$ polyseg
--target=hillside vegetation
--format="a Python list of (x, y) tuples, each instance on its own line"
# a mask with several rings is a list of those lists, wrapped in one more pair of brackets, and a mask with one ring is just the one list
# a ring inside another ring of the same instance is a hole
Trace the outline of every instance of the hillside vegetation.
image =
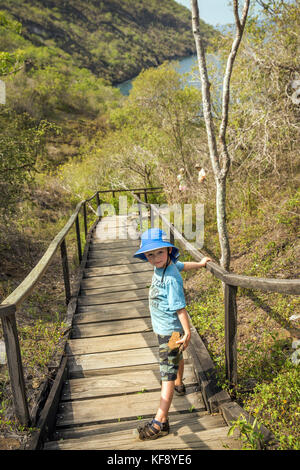
[[(214, 177), (210, 166), (200, 88), (189, 86), (185, 76), (180, 75), (173, 63), (161, 63), (165, 53), (162, 49), (161, 60), (137, 75), (128, 98), (123, 97), (92, 69), (92, 59), (83, 69), (80, 54), (63, 47), (59, 39), (50, 39), (37, 29), (29, 33), (29, 18), (38, 18), (43, 26), (48, 20), (64, 26), (70, 37), (85, 40), (77, 20), (65, 21), (58, 14), (71, 6), (80, 11), (80, 2), (26, 2), (32, 10), (20, 10), (18, 2), (7, 1), (6, 8), (17, 16), (0, 15), (0, 48), (7, 53), (0, 58), (7, 89), (7, 105), (0, 108), (0, 151), (2, 155), (0, 170), (1, 195), (0, 200), (1, 226), (1, 295), (4, 299), (31, 269), (51, 239), (63, 225), (77, 202), (100, 189), (162, 185), (167, 203), (203, 203), (205, 208), (205, 237), (203, 250), (218, 262), (220, 255), (216, 221)], [(228, 127), (228, 146), (232, 160), (227, 189), (227, 215), (232, 255), (231, 269), (240, 274), (262, 277), (299, 278), (299, 101), (296, 94), (300, 71), (298, 60), (299, 30), (299, 1), (268, 0), (262, 15), (249, 17), (232, 76), (230, 112)], [(274, 433), (277, 449), (300, 449), (299, 364), (291, 360), (294, 340), (299, 339), (299, 320), (289, 320), (300, 311), (299, 296), (268, 294), (238, 289), (238, 388), (231, 391), (233, 397)], [(28, 388), (32, 406), (40, 385), (47, 374), (47, 365), (63, 331), (64, 307), (59, 261), (48, 274), (39, 289), (22, 308), (18, 320)], [(226, 389), (224, 358), (224, 314), (222, 285), (206, 272), (185, 276), (190, 315), (218, 368), (220, 384)], [(209, 52), (218, 51), (218, 67), (211, 61), (209, 71), (216, 123), (220, 118), (220, 70), (224, 70), (232, 39), (229, 27), (221, 35), (209, 36)], [(23, 433), (13, 419), (7, 371), (0, 369), (1, 399), (0, 430)], [(168, 2), (145, 2), (144, 11), (161, 13), (155, 46), (172, 36), (166, 20)], [(132, 17), (133, 1), (123, 2), (85, 2), (87, 16), (96, 5), (126, 5)], [(177, 174), (183, 166), (188, 187), (184, 195), (178, 190)], [(186, 26), (190, 21), (189, 14), (175, 5), (172, 11), (180, 25), (186, 15)], [(70, 256), (73, 273), (77, 262), (74, 238), (70, 235)], [(207, 175), (204, 183), (198, 184), (195, 163), (205, 167)], [(32, 356), (32, 341), (39, 337), (40, 355)], [(125, 49), (117, 47), (113, 33), (107, 43), (118, 49), (121, 62)], [(117, 23), (113, 14), (107, 22), (112, 29)], [(24, 18), (26, 31), (15, 20)], [(124, 70), (113, 64), (107, 70)], [(127, 51), (135, 41), (126, 42)], [(144, 16), (137, 6), (135, 13)], [(117, 199), (106, 199), (116, 205)], [(255, 430), (247, 430), (252, 438)], [(179, 45), (174, 56), (180, 55)], [(195, 80), (200, 80), (196, 69)], [(192, 37), (189, 47), (194, 48)]]
[[(144, 68), (161, 64), (166, 59), (191, 55), (195, 50), (190, 24), (191, 20), (189, 10), (172, 0), (95, 0), (83, 1), (39, 0), (21, 1), (9, 0), (0, 3), (0, 8), (8, 12), (22, 24), (22, 35), (28, 44), (44, 48), (43, 64), (56, 66), (57, 59), (89, 70), (95, 75), (106, 79), (110, 82), (121, 82), (136, 75)], [(203, 29), (207, 42), (214, 33), (213, 28), (203, 22)], [(39, 57), (32, 57), (32, 51), (28, 51), (28, 56), (33, 65), (39, 65)]]

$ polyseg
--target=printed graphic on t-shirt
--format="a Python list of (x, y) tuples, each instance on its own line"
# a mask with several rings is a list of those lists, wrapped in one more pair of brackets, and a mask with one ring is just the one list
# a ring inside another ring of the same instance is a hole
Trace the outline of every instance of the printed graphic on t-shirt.
[(157, 308), (159, 307), (159, 289), (155, 283), (152, 283), (152, 284), (149, 291), (149, 299), (150, 307)]

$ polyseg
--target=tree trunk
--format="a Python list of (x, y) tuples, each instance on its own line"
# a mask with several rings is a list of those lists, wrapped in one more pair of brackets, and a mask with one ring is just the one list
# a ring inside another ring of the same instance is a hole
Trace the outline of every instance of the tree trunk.
[(221, 148), (219, 153), (217, 144), (211, 104), (210, 85), (206, 64), (204, 44), (201, 35), (200, 28), (198, 0), (191, 0), (192, 14), (192, 26), (196, 47), (197, 55), (202, 87), (202, 93), (203, 111), (207, 134), (209, 151), (216, 185), (216, 199), (217, 223), (221, 253), (220, 265), (225, 269), (229, 271), (230, 263), (230, 247), (227, 229), (226, 216), (226, 180), (230, 165), (230, 158), (227, 147), (226, 138), (226, 132), (228, 120), (230, 88), (230, 80), (234, 62), (242, 37), (250, 3), (250, 0), (245, 0), (241, 21), (240, 21), (238, 9), (238, 0), (233, 0), (233, 8), (236, 26), (236, 35), (228, 58), (226, 70), (223, 82), (222, 113), (222, 118), (219, 133), (219, 139)]

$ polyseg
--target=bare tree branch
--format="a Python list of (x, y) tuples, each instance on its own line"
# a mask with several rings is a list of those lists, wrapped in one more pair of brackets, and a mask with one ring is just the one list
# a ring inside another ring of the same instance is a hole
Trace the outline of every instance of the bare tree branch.
[(239, 4), (238, 0), (234, 0), (234, 11), (236, 26), (236, 33), (227, 62), (227, 64), (223, 82), (222, 111), (222, 119), (219, 132), (219, 137), (223, 162), (223, 166), (222, 170), (225, 175), (228, 173), (230, 165), (230, 158), (228, 152), (226, 141), (226, 133), (228, 121), (230, 94), (230, 81), (234, 63), (237, 53), (242, 37), (249, 8), (250, 0), (245, 0), (242, 16), (242, 22), (240, 22), (238, 8)]
[(223, 80), (222, 113), (221, 122), (219, 131), (220, 153), (218, 151), (212, 110), (210, 90), (210, 84), (207, 70), (204, 45), (200, 30), (200, 21), (198, 4), (198, 0), (191, 0), (192, 18), (192, 27), (195, 40), (200, 75), (202, 87), (202, 93), (203, 111), (207, 134), (209, 151), (216, 184), (216, 200), (217, 222), (221, 252), (221, 256), (220, 263), (223, 268), (228, 270), (230, 263), (230, 248), (226, 220), (226, 177), (230, 167), (230, 158), (226, 142), (226, 133), (228, 122), (230, 91), (230, 80), (236, 55), (241, 41), (249, 8), (250, 0), (245, 0), (241, 20), (239, 14), (239, 4), (238, 0), (233, 0), (233, 9), (236, 27), (236, 33), (227, 62), (226, 69)]

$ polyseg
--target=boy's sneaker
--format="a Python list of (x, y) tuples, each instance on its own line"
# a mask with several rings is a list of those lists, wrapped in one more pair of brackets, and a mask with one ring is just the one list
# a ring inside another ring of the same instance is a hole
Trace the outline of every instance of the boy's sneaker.
[[(169, 434), (169, 424), (168, 420), (164, 423), (162, 423), (154, 419), (151, 419), (153, 420), (141, 426), (134, 430), (134, 435), (137, 439), (142, 440), (153, 440), (166, 435)], [(154, 424), (158, 425), (159, 427), (158, 429)]]
[(177, 386), (174, 387), (174, 389), (175, 393), (180, 396), (181, 396), (185, 395), (186, 391), (186, 388), (184, 384)]

